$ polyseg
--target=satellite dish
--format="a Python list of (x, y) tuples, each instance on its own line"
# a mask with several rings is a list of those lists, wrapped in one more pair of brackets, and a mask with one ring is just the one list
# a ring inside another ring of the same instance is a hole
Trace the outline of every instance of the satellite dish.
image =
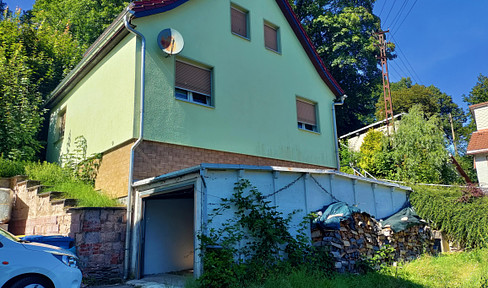
[(184, 41), (182, 36), (177, 30), (170, 28), (168, 28), (161, 31), (158, 36), (158, 42), (160, 49), (168, 55), (166, 56), (175, 55), (181, 52), (184, 46)]

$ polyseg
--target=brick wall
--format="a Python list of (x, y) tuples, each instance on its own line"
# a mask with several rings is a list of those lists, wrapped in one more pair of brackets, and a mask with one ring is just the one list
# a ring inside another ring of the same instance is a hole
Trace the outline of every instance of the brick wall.
[[(282, 160), (227, 152), (156, 142), (148, 141), (144, 141), (136, 148), (134, 163), (134, 179), (139, 180), (164, 174), (198, 165), (202, 163), (241, 164), (246, 165), (269, 166), (278, 166), (304, 168), (314, 168), (322, 169), (326, 167)], [(129, 166), (131, 142), (117, 149), (104, 154), (96, 182), (96, 187), (103, 190), (115, 197), (125, 197), (127, 194), (127, 189)]]
[(205, 163), (238, 164), (246, 165), (269, 166), (277, 166), (307, 168), (326, 168), (321, 166), (307, 164), (276, 159), (212, 150), (150, 141), (144, 141), (138, 148), (135, 155), (134, 174), (134, 179), (143, 179), (160, 175)]
[(95, 184), (95, 189), (100, 189), (107, 193), (113, 197), (121, 197), (127, 195), (128, 185), (128, 180), (130, 156), (130, 149), (134, 142), (133, 140), (131, 142), (123, 144), (117, 148), (104, 153), (99, 169)]

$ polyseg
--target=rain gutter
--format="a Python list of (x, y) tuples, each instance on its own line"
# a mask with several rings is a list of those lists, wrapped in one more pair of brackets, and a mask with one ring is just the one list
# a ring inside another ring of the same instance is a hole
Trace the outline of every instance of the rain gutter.
[(146, 42), (145, 38), (142, 34), (131, 27), (129, 16), (127, 13), (124, 18), (124, 26), (129, 32), (134, 34), (141, 39), (141, 64), (140, 95), (140, 108), (139, 131), (139, 136), (136, 142), (132, 146), (130, 152), (129, 175), (127, 201), (127, 221), (124, 257), (124, 279), (127, 279), (129, 274), (130, 258), (130, 251), (132, 223), (132, 216), (133, 212), (132, 201), (133, 179), (134, 169), (134, 155), (135, 150), (143, 140), (144, 119), (145, 79), (145, 48)]
[(335, 102), (334, 100), (332, 107), (333, 124), (334, 134), (334, 139), (336, 156), (337, 166), (337, 171), (340, 171), (340, 163), (339, 150), (338, 139), (337, 128), (336, 113), (335, 106), (341, 106), (344, 104), (344, 100), (348, 97), (345, 94), (340, 97), (340, 101), (339, 102)]

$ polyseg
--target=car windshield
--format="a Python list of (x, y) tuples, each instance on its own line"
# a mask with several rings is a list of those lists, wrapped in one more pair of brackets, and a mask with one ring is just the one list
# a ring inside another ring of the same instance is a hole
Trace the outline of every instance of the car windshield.
[(0, 236), (2, 236), (6, 238), (16, 242), (20, 242), (20, 239), (8, 232), (1, 228), (0, 229)]

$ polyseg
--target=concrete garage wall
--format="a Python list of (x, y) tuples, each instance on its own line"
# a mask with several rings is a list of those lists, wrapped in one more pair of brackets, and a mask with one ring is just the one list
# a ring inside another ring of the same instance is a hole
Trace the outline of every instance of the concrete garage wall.
[[(198, 249), (200, 241), (196, 235), (214, 228), (218, 228), (232, 218), (234, 211), (226, 210), (216, 216), (212, 215), (213, 209), (217, 208), (224, 198), (229, 198), (234, 190), (235, 183), (242, 179), (248, 179), (266, 198), (277, 210), (285, 215), (298, 211), (292, 218), (290, 233), (296, 233), (299, 225), (308, 214), (336, 201), (340, 201), (357, 207), (378, 219), (387, 217), (399, 211), (408, 203), (408, 194), (411, 189), (401, 185), (364, 178), (338, 172), (333, 170), (306, 169), (282, 167), (234, 165), (218, 164), (201, 164), (201, 165), (156, 177), (135, 182), (136, 195), (134, 211), (136, 220), (132, 235), (133, 239), (131, 249), (131, 269), (139, 278), (138, 269), (139, 265), (138, 260), (141, 253), (161, 253), (152, 260), (148, 260), (145, 265), (161, 265), (159, 258), (165, 257), (163, 253), (172, 253), (176, 251), (173, 245), (165, 246), (163, 239), (167, 231), (176, 231), (191, 220), (180, 217), (194, 217), (193, 239), (195, 250), (193, 267), (197, 278), (202, 271), (202, 265)], [(185, 187), (192, 192), (195, 209), (190, 211), (189, 202), (184, 214), (180, 205), (150, 203), (152, 197), (162, 197)], [(160, 229), (159, 234), (140, 235), (138, 224), (146, 222), (146, 231)], [(185, 245), (190, 243), (192, 233), (187, 233), (170, 239), (177, 243), (183, 235), (187, 235)], [(178, 252), (180, 258), (188, 255), (186, 250)], [(167, 258), (176, 267), (180, 269), (177, 261)], [(162, 272), (146, 270), (145, 274)], [(144, 202), (149, 203), (144, 214)], [(160, 225), (169, 225), (164, 229)], [(179, 211), (170, 212), (171, 208)], [(161, 251), (153, 252), (158, 247)], [(156, 219), (154, 225), (152, 217)]]
[(193, 269), (194, 252), (193, 233), (193, 199), (156, 199), (145, 201), (145, 225), (144, 275), (156, 274), (175, 271), (179, 271)]
[[(402, 209), (407, 202), (407, 187), (402, 187), (398, 185), (325, 170), (315, 170), (303, 169), (303, 173), (298, 169), (294, 172), (283, 171), (249, 170), (212, 170), (208, 169), (204, 177), (205, 183), (207, 214), (211, 214), (212, 208), (218, 206), (221, 198), (228, 197), (233, 191), (234, 183), (241, 179), (249, 179), (258, 190), (265, 195), (269, 195), (281, 190), (266, 200), (272, 201), (271, 205), (277, 206), (277, 210), (287, 215), (296, 209), (300, 211), (293, 219), (293, 224), (298, 225), (307, 214), (333, 202), (340, 201), (357, 207), (378, 219), (387, 217)], [(217, 227), (231, 217), (232, 210), (212, 220), (212, 227)]]

